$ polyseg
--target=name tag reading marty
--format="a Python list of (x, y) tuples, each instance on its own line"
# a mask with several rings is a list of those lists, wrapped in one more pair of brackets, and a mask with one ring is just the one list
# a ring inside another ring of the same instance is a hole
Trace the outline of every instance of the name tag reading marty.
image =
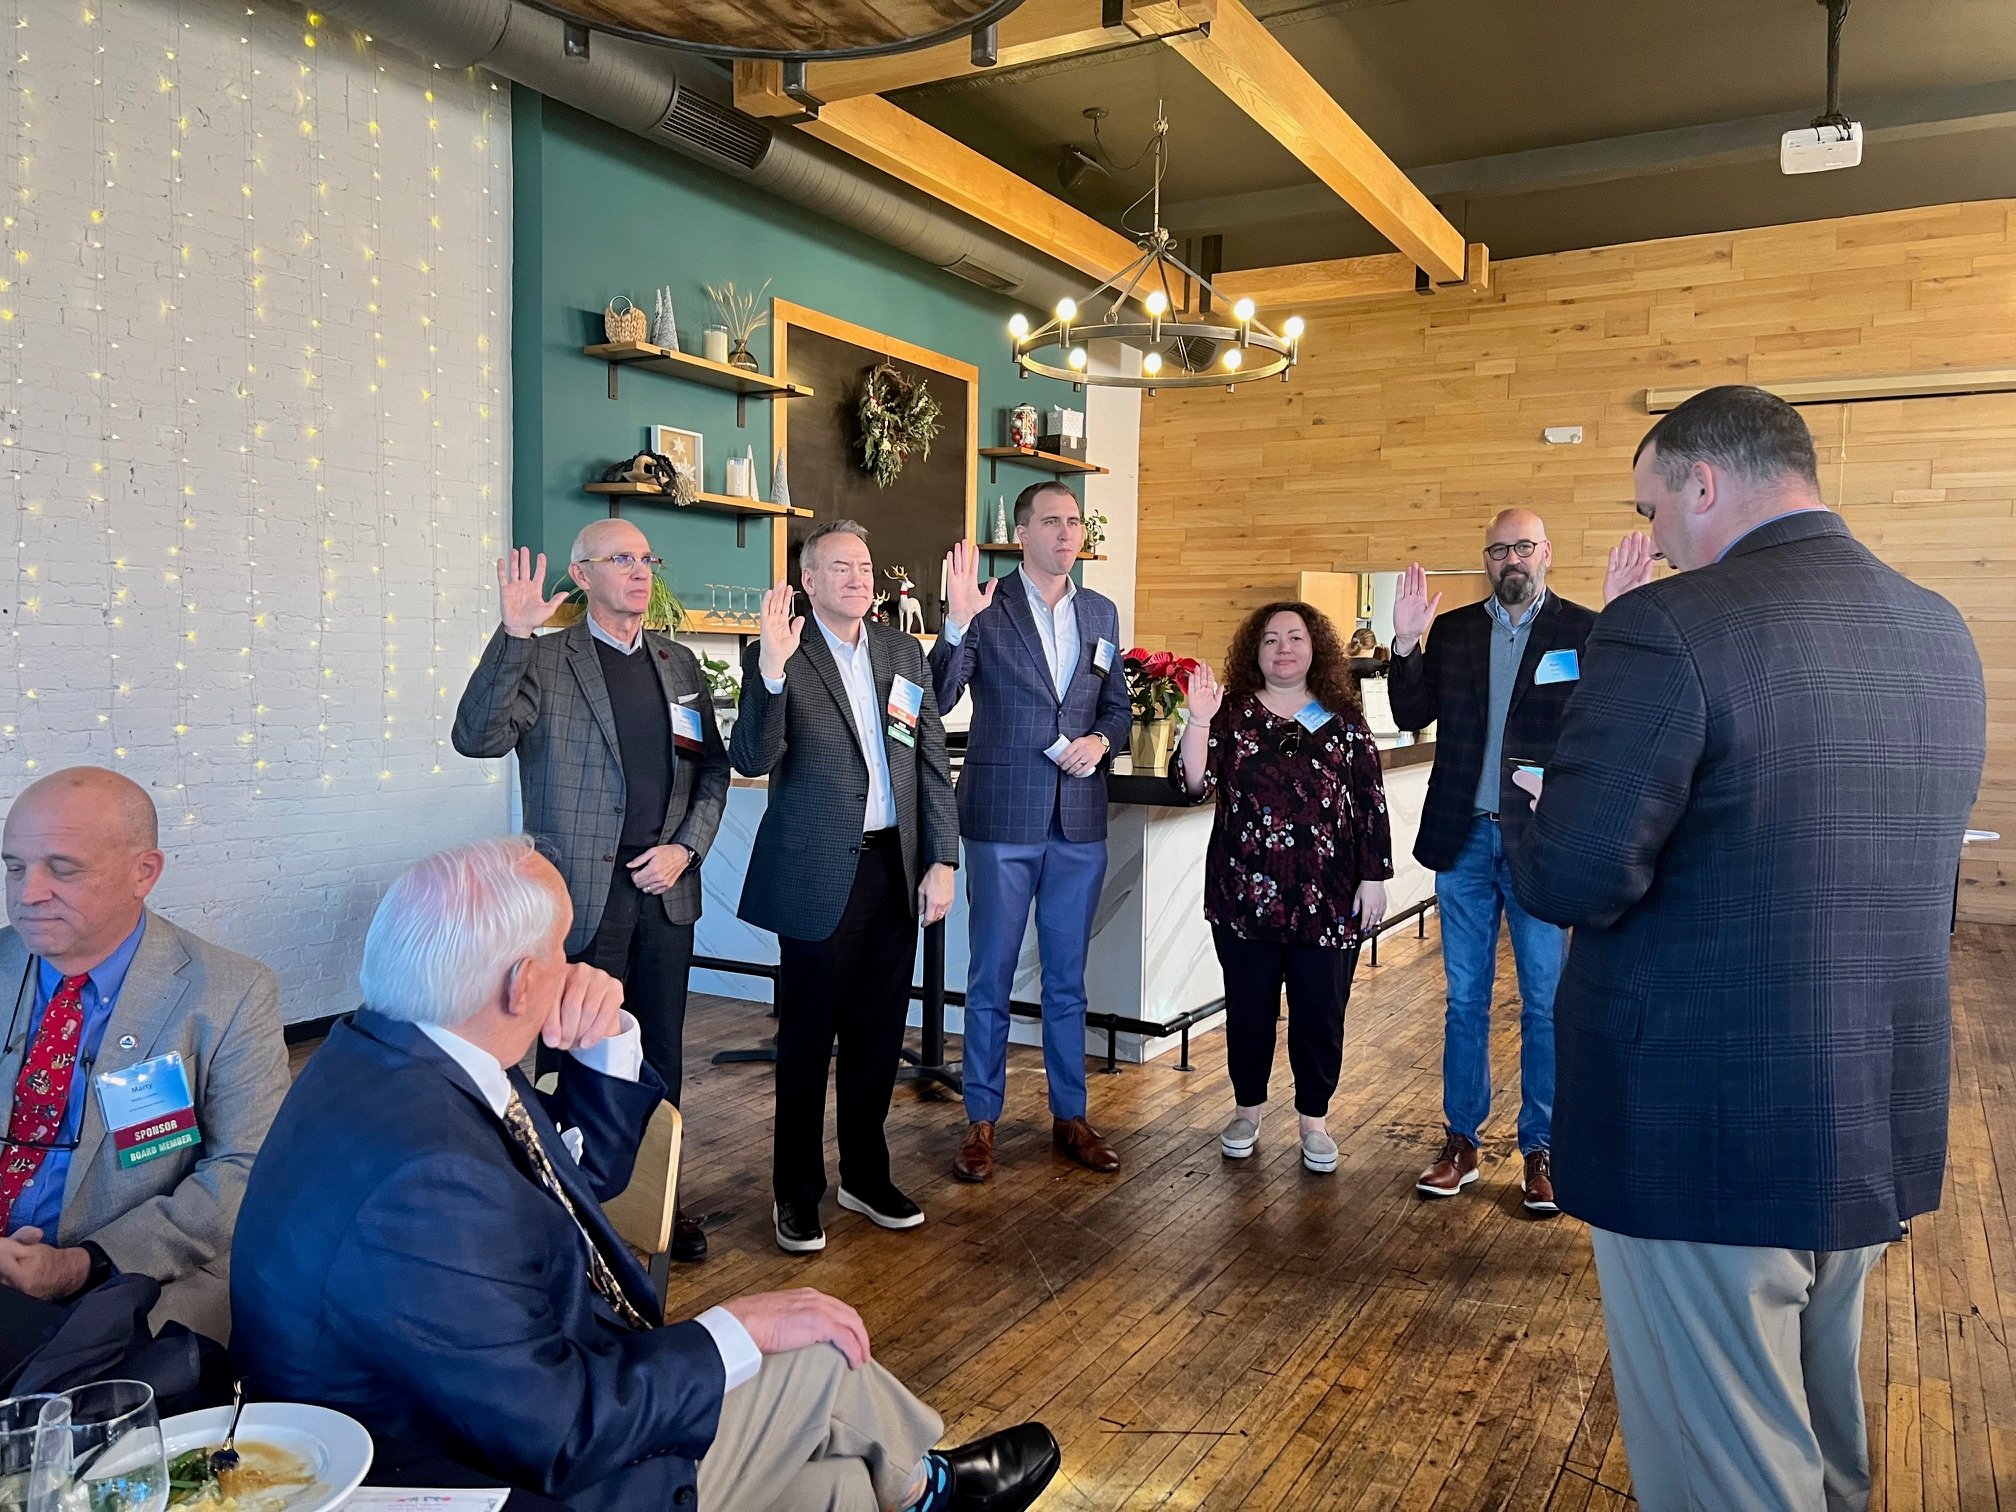
[(1537, 686), (1579, 680), (1579, 660), (1577, 652), (1572, 649), (1559, 649), (1545, 654), (1540, 660), (1536, 669), (1534, 681)]
[(1096, 642), (1093, 655), (1093, 663), (1096, 671), (1102, 676), (1108, 674), (1111, 670), (1117, 655), (1117, 648), (1112, 641), (1100, 637)]
[(669, 706), (674, 746), (677, 750), (692, 753), (700, 753), (704, 747), (704, 734), (700, 712), (696, 706), (672, 702)]
[(889, 720), (887, 735), (907, 745), (914, 746), (917, 726), (921, 711), (922, 687), (899, 675), (893, 678), (887, 709)]
[(116, 1072), (101, 1072), (95, 1079), (105, 1123), (112, 1136), (120, 1168), (128, 1168), (201, 1142), (187, 1071), (180, 1053), (171, 1053)]
[(1334, 715), (1315, 700), (1311, 700), (1296, 712), (1295, 719), (1307, 731), (1313, 733), (1321, 729), (1333, 719)]

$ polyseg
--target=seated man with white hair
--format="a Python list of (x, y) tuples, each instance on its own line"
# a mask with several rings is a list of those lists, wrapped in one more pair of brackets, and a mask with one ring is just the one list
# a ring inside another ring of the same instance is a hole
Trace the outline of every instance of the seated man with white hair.
[[(639, 1032), (612, 977), (564, 955), (573, 910), (559, 872), (521, 836), (432, 855), (393, 882), (367, 933), (361, 977), (365, 1007), (333, 1031), (289, 1093), (250, 1178), (233, 1247), (234, 1353), (254, 1389), (271, 1397), (324, 1404), (364, 1421), (387, 1460), (435, 1454), (586, 1512), (701, 1506), (715, 1512), (821, 1509), (1022, 1512), (1058, 1468), (1057, 1443), (1041, 1424), (1023, 1424), (956, 1450), (932, 1452), (942, 1421), (872, 1360), (866, 1330), (853, 1308), (810, 1289), (742, 1296), (686, 1322), (666, 1323), (644, 1273), (603, 1216), (599, 1202), (623, 1187), (664, 1085), (643, 1061)], [(517, 1068), (538, 1039), (564, 1054), (557, 1092), (538, 1095)]]

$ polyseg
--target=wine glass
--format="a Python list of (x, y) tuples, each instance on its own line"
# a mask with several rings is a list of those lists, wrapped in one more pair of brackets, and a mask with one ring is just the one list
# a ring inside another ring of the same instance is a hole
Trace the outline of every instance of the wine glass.
[(170, 1492), (163, 1436), (153, 1390), (144, 1382), (115, 1380), (86, 1385), (61, 1394), (67, 1409), (67, 1425), (57, 1426), (63, 1414), (52, 1404), (42, 1411), (40, 1442), (36, 1449), (26, 1512), (164, 1512)]

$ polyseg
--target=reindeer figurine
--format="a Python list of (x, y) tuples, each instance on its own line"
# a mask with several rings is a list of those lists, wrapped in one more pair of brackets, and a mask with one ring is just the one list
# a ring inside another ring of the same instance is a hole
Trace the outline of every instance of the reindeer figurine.
[(921, 606), (912, 595), (913, 584), (905, 569), (900, 566), (885, 568), (885, 576), (897, 584), (895, 605), (897, 612), (897, 626), (903, 631), (920, 635), (924, 633), (924, 621)]

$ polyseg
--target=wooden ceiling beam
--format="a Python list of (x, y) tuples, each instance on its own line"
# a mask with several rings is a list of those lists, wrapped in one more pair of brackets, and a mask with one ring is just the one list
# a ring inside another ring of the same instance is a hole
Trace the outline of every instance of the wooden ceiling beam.
[[(1466, 277), (1464, 237), (1239, 0), (1218, 0), (1209, 28), (1164, 34), (1165, 41), (1438, 284), (1462, 282)], [(1166, 23), (1169, 8), (1185, 5), (1188, 0), (1122, 0), (1130, 11)]]
[(816, 118), (801, 123), (798, 129), (1094, 278), (1102, 279), (1133, 261), (1141, 251), (1135, 243), (884, 99), (868, 96), (825, 104)]
[[(972, 63), (970, 41), (964, 40), (883, 58), (809, 63), (805, 92), (822, 103), (888, 93), (925, 84), (1020, 67), (1189, 29), (1215, 13), (1215, 0), (1182, 0), (1181, 7), (1162, 0), (1155, 5), (1136, 5), (1133, 14), (1123, 14), (1114, 0), (1026, 0), (999, 23), (998, 61), (988, 70)], [(784, 93), (781, 63), (740, 60), (734, 68), (735, 108), (761, 118), (799, 117), (807, 107)]]
[(1277, 328), (1281, 317), (1321, 304), (1364, 301), (1442, 292), (1482, 292), (1489, 287), (1489, 253), (1485, 245), (1478, 242), (1465, 247), (1466, 276), (1458, 283), (1429, 283), (1424, 287), (1413, 260), (1403, 252), (1223, 272), (1213, 282), (1231, 297), (1250, 297), (1261, 307), (1263, 319)]

